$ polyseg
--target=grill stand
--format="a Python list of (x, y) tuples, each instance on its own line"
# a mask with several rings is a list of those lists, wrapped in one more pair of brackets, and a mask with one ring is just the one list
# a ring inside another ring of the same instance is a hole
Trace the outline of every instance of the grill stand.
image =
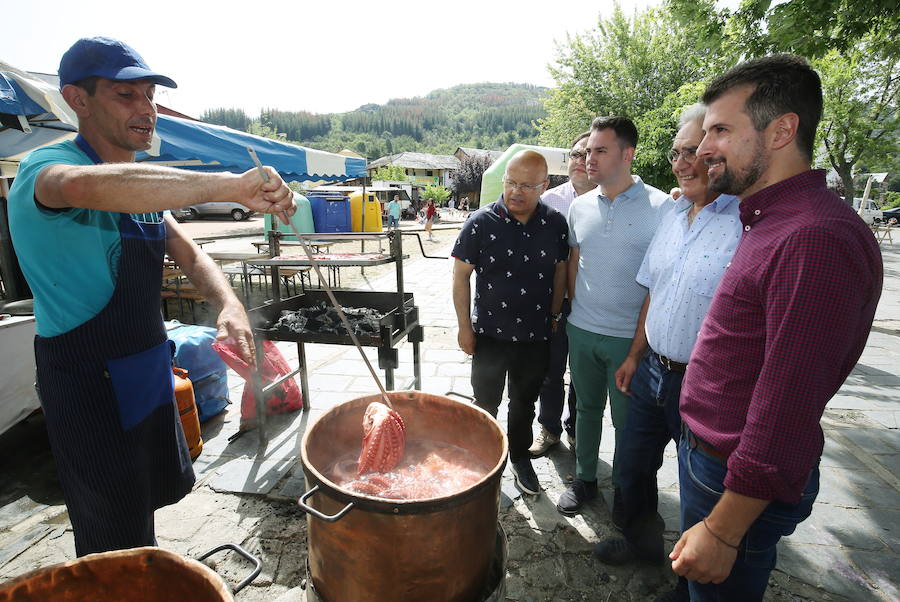
[[(371, 234), (309, 234), (310, 239), (341, 241), (389, 238), (391, 255), (368, 258), (359, 254), (348, 254), (348, 258), (341, 258), (341, 254), (332, 254), (334, 259), (317, 259), (316, 263), (324, 267), (361, 266), (395, 263), (397, 292), (367, 292), (335, 290), (334, 295), (343, 307), (368, 307), (378, 310), (383, 316), (377, 336), (357, 335), (361, 345), (377, 347), (378, 353), (378, 367), (385, 372), (384, 382), (386, 390), (396, 390), (394, 372), (399, 366), (399, 356), (395, 345), (407, 337), (413, 348), (413, 379), (402, 388), (421, 389), (420, 343), (424, 341), (424, 332), (418, 321), (418, 308), (414, 305), (413, 296), (404, 292), (402, 238), (398, 232)], [(309, 409), (309, 392), (305, 343), (353, 345), (349, 336), (329, 333), (285, 333), (259, 328), (260, 324), (276, 322), (282, 310), (296, 310), (302, 307), (311, 307), (321, 301), (331, 305), (322, 290), (311, 289), (300, 295), (285, 299), (281, 299), (279, 267), (311, 265), (307, 258), (271, 259), (279, 256), (281, 232), (269, 232), (270, 258), (247, 262), (272, 269), (273, 299), (262, 306), (249, 310), (251, 324), (257, 325), (254, 329), (254, 338), (258, 349), (262, 348), (262, 340), (296, 341), (298, 348), (298, 368), (264, 387), (256, 371), (250, 381), (257, 401), (257, 420), (242, 423), (241, 433), (258, 427), (261, 448), (267, 445), (265, 401), (274, 389), (287, 379), (300, 375), (304, 412)]]

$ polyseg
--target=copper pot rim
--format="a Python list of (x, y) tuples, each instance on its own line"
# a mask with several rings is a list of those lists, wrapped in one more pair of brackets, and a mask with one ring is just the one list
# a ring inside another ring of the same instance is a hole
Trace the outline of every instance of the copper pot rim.
[(434, 498), (388, 499), (351, 491), (334, 483), (318, 470), (308, 457), (309, 438), (316, 429), (318, 422), (335, 413), (345, 405), (363, 400), (376, 401), (380, 400), (380, 394), (365, 395), (350, 399), (331, 408), (323, 414), (305, 430), (301, 440), (301, 458), (302, 466), (310, 486), (319, 485), (324, 494), (342, 503), (354, 503), (359, 508), (380, 512), (395, 514), (418, 514), (457, 506), (478, 495), (484, 489), (492, 485), (497, 476), (501, 475), (506, 465), (508, 454), (508, 439), (502, 427), (493, 416), (478, 406), (461, 402), (449, 397), (414, 390), (388, 392), (389, 397), (411, 395), (439, 398), (461, 406), (480, 414), (492, 424), (501, 436), (502, 445), (500, 457), (481, 479), (464, 489), (451, 495)]

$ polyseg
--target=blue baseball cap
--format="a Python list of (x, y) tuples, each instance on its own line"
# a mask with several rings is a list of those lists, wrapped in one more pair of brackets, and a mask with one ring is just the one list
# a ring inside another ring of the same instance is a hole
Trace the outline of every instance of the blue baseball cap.
[(112, 80), (127, 81), (147, 79), (165, 87), (177, 88), (177, 84), (170, 78), (151, 70), (143, 59), (133, 48), (121, 41), (106, 37), (94, 37), (79, 39), (62, 57), (58, 72), (61, 89), (66, 85), (75, 83), (88, 77), (97, 76)]

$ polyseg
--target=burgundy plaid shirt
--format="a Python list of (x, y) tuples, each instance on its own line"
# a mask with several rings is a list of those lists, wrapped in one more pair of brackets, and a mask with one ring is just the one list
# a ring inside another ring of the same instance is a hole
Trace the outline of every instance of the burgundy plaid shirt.
[(825, 171), (807, 171), (768, 187), (742, 200), (739, 214), (745, 230), (736, 252), (719, 285), (693, 351), (683, 383), (680, 405), (682, 419), (698, 437), (729, 458), (725, 487), (737, 493), (760, 499), (796, 502), (823, 450), (824, 438), (819, 422), (827, 402), (837, 392), (863, 351), (882, 288), (882, 262), (880, 250), (870, 230), (848, 205), (825, 188)]

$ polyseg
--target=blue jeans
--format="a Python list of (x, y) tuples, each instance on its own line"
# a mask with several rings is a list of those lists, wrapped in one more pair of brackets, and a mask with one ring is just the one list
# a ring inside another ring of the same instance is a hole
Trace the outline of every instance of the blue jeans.
[(399, 225), (399, 218), (392, 216), (388, 215), (388, 228), (397, 228)]
[(618, 456), (622, 502), (625, 509), (623, 535), (641, 554), (660, 555), (663, 544), (664, 522), (657, 512), (658, 494), (656, 474), (662, 465), (664, 450), (669, 441), (679, 439), (681, 430), (679, 402), (683, 373), (666, 369), (654, 353), (648, 351), (640, 361), (630, 384), (631, 402)]
[[(767, 586), (770, 573), (776, 564), (777, 552), (776, 546), (781, 537), (792, 534), (797, 525), (809, 516), (819, 488), (819, 470), (817, 464), (812, 471), (799, 503), (793, 504), (775, 500), (771, 503), (751, 526), (740, 543), (737, 558), (728, 578), (720, 584), (688, 582), (692, 602), (721, 601), (761, 601)], [(727, 471), (726, 467), (721, 461), (690, 445), (688, 437), (683, 436), (678, 447), (682, 533), (709, 514), (724, 492), (723, 482)]]
[[(559, 437), (564, 429), (570, 436), (575, 437), (576, 409), (576, 394), (574, 384), (570, 383), (567, 398), (565, 391), (564, 378), (568, 357), (568, 337), (566, 331), (567, 318), (571, 310), (571, 303), (566, 299), (563, 303), (561, 311), (563, 316), (550, 340), (550, 356), (548, 370), (540, 391), (538, 422), (549, 432)], [(568, 416), (563, 424), (562, 419), (564, 403), (567, 399)]]

